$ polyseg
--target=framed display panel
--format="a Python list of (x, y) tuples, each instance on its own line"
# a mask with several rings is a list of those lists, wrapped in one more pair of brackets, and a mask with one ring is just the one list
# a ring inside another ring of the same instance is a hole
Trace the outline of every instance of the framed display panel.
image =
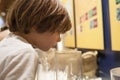
[(72, 26), (71, 30), (67, 32), (64, 36), (64, 43), (65, 47), (73, 47), (74, 49), (75, 45), (75, 34), (74, 21), (73, 8), (73, 0), (61, 0), (67, 9), (69, 13), (71, 19), (72, 25)]
[(76, 13), (75, 11), (76, 15), (76, 30), (77, 44), (77, 48), (93, 49), (103, 50), (104, 49), (104, 45), (103, 30), (103, 24), (102, 20), (103, 22), (102, 15), (102, 1), (100, 0), (75, 0), (75, 9)]
[(120, 0), (109, 0), (109, 5), (110, 17), (110, 21), (111, 35), (111, 42), (112, 50), (115, 51), (120, 51)]

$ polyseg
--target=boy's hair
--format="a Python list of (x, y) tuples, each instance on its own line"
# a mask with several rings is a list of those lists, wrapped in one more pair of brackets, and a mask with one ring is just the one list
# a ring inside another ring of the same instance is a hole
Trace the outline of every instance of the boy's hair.
[(34, 27), (37, 32), (39, 33), (50, 32), (54, 33), (55, 32), (65, 33), (67, 31), (71, 28), (71, 23), (68, 12), (67, 11), (59, 1), (60, 0), (16, 0), (13, 4), (9, 10), (7, 14), (6, 23), (9, 28), (11, 32), (17, 32), (26, 34), (30, 33), (30, 30)]

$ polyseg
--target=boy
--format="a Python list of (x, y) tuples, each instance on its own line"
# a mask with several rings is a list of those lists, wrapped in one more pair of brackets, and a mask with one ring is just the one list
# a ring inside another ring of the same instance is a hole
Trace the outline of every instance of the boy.
[(35, 80), (35, 78), (37, 67), (39, 63), (39, 57), (37, 52), (36, 49), (37, 48), (41, 50), (46, 51), (55, 46), (60, 40), (60, 35), (61, 33), (65, 33), (67, 31), (71, 28), (71, 22), (68, 13), (64, 7), (63, 7), (59, 1), (60, 0), (16, 0), (13, 4), (9, 10), (7, 14), (6, 23), (10, 31), (10, 34), (0, 42), (0, 80)]

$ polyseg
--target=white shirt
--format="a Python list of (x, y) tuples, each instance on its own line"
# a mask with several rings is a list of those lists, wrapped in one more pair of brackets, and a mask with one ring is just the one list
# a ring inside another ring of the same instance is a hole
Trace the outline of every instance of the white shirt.
[(38, 54), (34, 48), (33, 48), (31, 44), (29, 44), (26, 40), (19, 36), (15, 35), (11, 33), (8, 36), (1, 41), (0, 42), (0, 80), (35, 80), (35, 78), (37, 67), (39, 62), (38, 58)]

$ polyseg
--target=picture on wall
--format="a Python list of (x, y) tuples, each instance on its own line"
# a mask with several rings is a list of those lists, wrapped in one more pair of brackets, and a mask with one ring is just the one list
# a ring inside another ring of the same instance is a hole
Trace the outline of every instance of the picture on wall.
[(67, 8), (68, 11), (71, 19), (72, 25), (72, 26), (71, 30), (67, 32), (64, 36), (64, 43), (65, 47), (70, 47), (75, 48), (75, 31), (74, 20), (74, 16), (73, 12), (74, 14), (73, 10), (74, 12), (73, 7), (73, 0), (61, 0), (66, 8)]
[(119, 37), (120, 31), (120, 0), (109, 0), (109, 6), (110, 20), (110, 28), (111, 32), (110, 30), (111, 34), (111, 42), (112, 50), (115, 51), (120, 51), (120, 35)]
[(103, 28), (102, 10), (102, 3), (101, 1), (103, 0), (75, 0), (75, 12), (76, 18), (75, 16), (76, 20), (76, 32), (77, 48), (93, 49), (103, 50), (104, 48), (104, 43)]

